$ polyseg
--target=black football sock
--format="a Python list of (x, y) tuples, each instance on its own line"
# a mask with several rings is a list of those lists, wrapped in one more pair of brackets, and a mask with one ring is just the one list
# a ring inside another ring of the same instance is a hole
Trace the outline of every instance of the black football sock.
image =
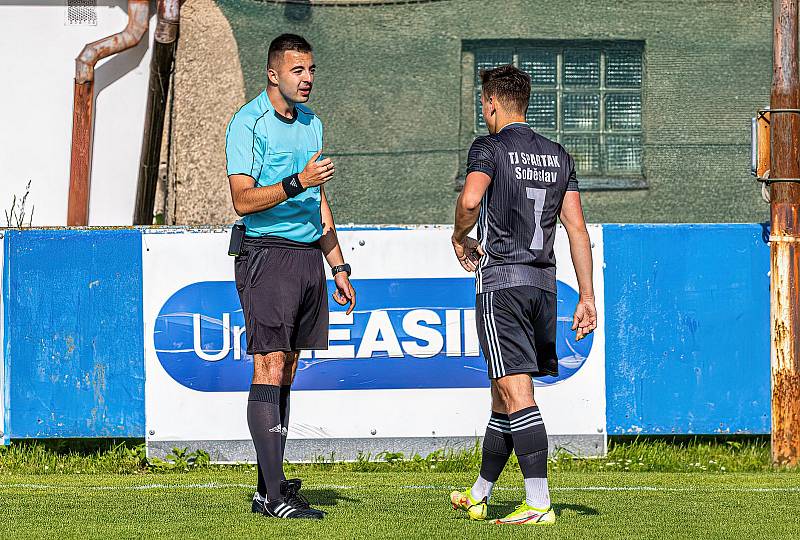
[(480, 475), (470, 491), (473, 498), (477, 500), (490, 497), (493, 486), (506, 464), (513, 450), (513, 439), (511, 434), (510, 421), (508, 414), (492, 411), (483, 442)]
[(550, 497), (547, 482), (547, 464), (548, 444), (546, 430), (537, 405), (516, 412), (509, 415), (514, 447), (525, 482), (526, 492), (526, 502), (532, 507), (543, 510), (550, 507)]
[(283, 471), (283, 461), (288, 432), (290, 407), (290, 395), (291, 385), (284, 385), (280, 387), (280, 411), (282, 428), (281, 447), (281, 453), (282, 465), (281, 470), (282, 480), (286, 479), (285, 474)]
[(279, 399), (280, 391), (278, 386), (259, 384), (252, 384), (250, 390), (247, 409), (247, 421), (257, 454), (259, 468), (265, 482), (267, 500), (281, 500), (280, 489), (280, 483), (282, 479), (281, 426)]

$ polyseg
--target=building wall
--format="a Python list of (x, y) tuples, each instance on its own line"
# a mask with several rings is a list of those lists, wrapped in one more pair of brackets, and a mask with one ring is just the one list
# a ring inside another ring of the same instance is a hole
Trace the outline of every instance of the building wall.
[[(373, 5), (381, 2), (349, 2), (350, 8), (320, 0), (308, 5), (248, 0), (189, 0), (184, 8), (169, 136), (165, 140), (170, 168), (156, 211), (175, 224), (226, 223), (233, 219), (224, 173), (224, 125), (236, 107), (259, 92), (265, 82), (264, 65), (269, 40), (283, 31), (302, 33), (315, 45), (319, 73), (311, 103), (326, 125), (326, 152), (337, 161), (337, 176), (327, 189), (339, 222), (378, 223), (450, 223), (464, 156), (473, 134), (470, 105), (471, 59), (462, 44), (475, 40), (517, 39), (642, 40), (645, 45), (643, 94), (644, 170), (648, 186), (643, 190), (584, 192), (587, 219), (594, 222), (747, 222), (767, 220), (767, 208), (749, 174), (749, 117), (768, 102), (771, 67), (771, 12), (769, 4), (753, 0), (652, 2), (648, 0), (551, 2), (514, 0), (443, 0), (407, 5)], [(4, 129), (0, 130), (0, 208), (10, 210), (13, 196), (22, 197), (29, 179), (32, 187), (26, 205), (35, 225), (64, 225), (68, 193), (74, 59), (86, 43), (121, 30), (126, 22), (125, 0), (98, 0), (96, 26), (66, 26), (64, 2), (45, 0), (24, 3), (0, 0), (0, 59), (7, 72), (19, 75), (4, 87)], [(98, 63), (90, 215), (92, 225), (131, 224), (140, 154), (153, 18), (150, 31), (139, 47)]]
[(769, 212), (749, 174), (749, 125), (756, 109), (768, 104), (771, 73), (771, 7), (755, 0), (653, 2), (648, 0), (551, 2), (514, 0), (487, 2), (479, 0), (438, 1), (407, 5), (325, 5), (324, 0), (309, 6), (247, 0), (217, 0), (235, 35), (248, 99), (255, 96), (265, 84), (264, 64), (269, 41), (283, 31), (305, 35), (315, 48), (318, 74), (311, 104), (325, 124), (325, 152), (337, 161), (337, 176), (327, 188), (339, 222), (382, 223), (442, 223), (451, 221), (457, 179), (473, 131), (462, 103), (472, 76), (469, 54), (461, 54), (464, 41), (508, 39), (565, 40), (640, 40), (644, 42), (643, 116), (645, 190), (587, 191), (584, 196), (587, 219), (593, 222), (749, 222), (766, 220)]
[[(2, 127), (0, 131), (0, 209), (10, 211), (13, 197), (22, 198), (30, 180), (30, 191), (26, 204), (26, 226), (33, 210), (32, 225), (64, 225), (66, 221), (69, 179), (75, 59), (86, 44), (123, 30), (127, 22), (127, 2), (123, 0), (101, 0), (97, 2), (97, 25), (66, 26), (66, 2), (47, 0), (24, 2), (0, 0), (0, 61), (4, 74), (2, 97)], [(93, 225), (130, 225), (132, 221), (142, 140), (151, 44), (155, 22), (155, 3), (152, 4), (150, 29), (137, 47), (98, 62), (95, 72), (95, 104), (89, 223)], [(0, 226), (7, 226), (5, 215), (0, 213)]]

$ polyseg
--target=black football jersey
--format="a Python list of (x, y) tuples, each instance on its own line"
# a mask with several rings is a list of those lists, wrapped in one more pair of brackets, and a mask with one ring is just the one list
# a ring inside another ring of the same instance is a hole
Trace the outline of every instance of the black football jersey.
[(478, 170), (488, 175), (492, 180), (482, 200), (478, 225), (478, 239), (486, 254), (481, 260), (476, 275), (476, 292), (481, 293), (517, 286), (532, 285), (552, 292), (556, 291), (554, 242), (557, 222), (566, 192), (578, 188), (573, 159), (561, 145), (537, 133), (524, 123), (511, 123), (496, 134), (478, 137), (471, 146), (468, 157), (467, 174)]

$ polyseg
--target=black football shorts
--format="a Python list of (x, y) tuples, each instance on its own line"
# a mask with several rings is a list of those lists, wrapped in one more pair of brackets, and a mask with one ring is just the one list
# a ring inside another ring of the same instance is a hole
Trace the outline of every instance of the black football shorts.
[(318, 244), (303, 244), (275, 237), (261, 238), (246, 237), (241, 252), (235, 259), (235, 280), (245, 320), (248, 354), (266, 354), (279, 351), (319, 350), (328, 348), (329, 316), (323, 258)]
[(558, 360), (556, 350), (557, 307), (556, 294), (533, 286), (516, 286), (495, 291), (481, 293), (476, 296), (476, 320), (479, 340), (483, 354), (487, 362), (489, 378), (494, 379), (513, 374), (526, 373), (536, 377), (547, 375), (558, 376)]

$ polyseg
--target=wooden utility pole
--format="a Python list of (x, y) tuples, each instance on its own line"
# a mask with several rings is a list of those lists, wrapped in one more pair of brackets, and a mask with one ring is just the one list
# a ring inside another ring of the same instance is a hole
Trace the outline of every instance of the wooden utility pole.
[(771, 351), (772, 425), (771, 436), (773, 464), (796, 467), (800, 461), (800, 343), (800, 184), (797, 180), (800, 176), (800, 77), (798, 73), (798, 0), (773, 0), (773, 76), (771, 96), (771, 163), (769, 176), (771, 180), (771, 231), (770, 242), (771, 264)]

